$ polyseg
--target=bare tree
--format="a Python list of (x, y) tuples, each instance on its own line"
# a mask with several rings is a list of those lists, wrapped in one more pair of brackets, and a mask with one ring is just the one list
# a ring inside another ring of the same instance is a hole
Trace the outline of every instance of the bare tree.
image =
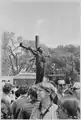
[(3, 67), (3, 63), (8, 65), (9, 69), (8, 75), (14, 75), (18, 74), (21, 70), (23, 67), (25, 63), (26, 65), (26, 62), (24, 62), (20, 63), (19, 61), (20, 57), (22, 54), (20, 50), (17, 49), (20, 49), (18, 45), (17, 47), (17, 43), (15, 46), (14, 41), (15, 34), (13, 33), (11, 33), (7, 32), (3, 34), (2, 45), (2, 69)]

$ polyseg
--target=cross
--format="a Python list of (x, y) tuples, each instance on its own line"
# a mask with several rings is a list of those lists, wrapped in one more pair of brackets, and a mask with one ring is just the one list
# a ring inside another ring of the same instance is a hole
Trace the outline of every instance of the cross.
[(44, 75), (44, 70), (45, 64), (44, 66), (45, 61), (45, 57), (50, 57), (45, 55), (45, 53), (44, 55), (42, 50), (39, 46), (39, 36), (36, 35), (35, 38), (35, 45), (36, 49), (32, 49), (31, 47), (26, 47), (22, 45), (24, 44), (20, 43), (20, 47), (21, 47), (32, 52), (33, 56), (34, 55), (36, 59), (36, 83), (35, 81), (36, 84), (40, 82), (42, 82)]

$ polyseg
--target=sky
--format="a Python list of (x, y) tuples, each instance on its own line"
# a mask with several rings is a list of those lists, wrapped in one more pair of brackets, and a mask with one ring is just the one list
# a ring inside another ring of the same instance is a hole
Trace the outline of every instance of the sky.
[(67, 2), (59, 1), (61, 2), (56, 2), (56, 0), (53, 2), (40, 2), (34, 1), (36, 2), (30, 2), (26, 1), (26, 0), (22, 2), (18, 0), (1, 0), (0, 3), (0, 35), (5, 31), (13, 32), (18, 36), (23, 36), (25, 39), (30, 40), (35, 40), (35, 35), (39, 35), (39, 39), (40, 43), (42, 43), (48, 46), (49, 47), (56, 47), (56, 46), (61, 44), (65, 45), (70, 44), (80, 44), (80, 3), (78, 2), (69, 2), (71, 1)]

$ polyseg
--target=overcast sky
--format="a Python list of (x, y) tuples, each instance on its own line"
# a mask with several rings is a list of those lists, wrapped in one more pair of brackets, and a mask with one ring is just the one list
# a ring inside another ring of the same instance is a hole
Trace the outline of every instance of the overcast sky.
[(13, 2), (9, 0), (5, 0), (5, 2), (0, 3), (0, 33), (5, 30), (16, 33), (16, 35), (25, 37), (25, 38), (29, 40), (33, 40), (35, 39), (35, 35), (37, 34), (39, 35), (40, 43), (43, 43), (51, 47), (55, 47), (60, 44), (65, 44), (63, 45), (70, 44), (80, 44), (80, 4), (77, 2), (25, 2), (27, 1), (21, 2)]

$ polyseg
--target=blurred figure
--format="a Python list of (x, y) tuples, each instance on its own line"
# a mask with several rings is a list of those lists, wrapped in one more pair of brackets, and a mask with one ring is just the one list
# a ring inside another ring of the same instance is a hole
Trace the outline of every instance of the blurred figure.
[(4, 119), (10, 119), (12, 117), (11, 110), (11, 105), (10, 107), (11, 103), (11, 99), (12, 101), (10, 94), (12, 87), (12, 85), (7, 83), (6, 82), (2, 89), (1, 103), (1, 118)]
[(80, 117), (80, 111), (78, 102), (76, 98), (75, 97), (71, 97), (67, 98), (69, 97), (64, 97), (61, 101), (61, 102), (58, 108), (58, 118), (61, 119), (79, 119)]
[(33, 108), (32, 113), (30, 119), (57, 119), (57, 111), (56, 113), (58, 106), (53, 103), (53, 102), (55, 95), (55, 89), (53, 85), (51, 83), (47, 82), (43, 82), (39, 84), (38, 87), (38, 95), (40, 99), (40, 104), (38, 106), (34, 107), (34, 110)]
[(28, 92), (28, 97), (30, 102), (36, 102), (37, 100), (37, 92), (34, 88), (30, 88)]
[(39, 101), (37, 101), (37, 93), (34, 89), (30, 88), (28, 91), (28, 99), (27, 97), (28, 103), (26, 104), (25, 105), (22, 109), (18, 118), (19, 119), (30, 119), (31, 113), (33, 108), (39, 105)]
[(63, 97), (64, 95), (64, 90), (66, 89), (66, 85), (65, 80), (58, 80), (58, 86), (57, 87), (58, 93), (62, 95)]
[(11, 91), (10, 97), (11, 95), (11, 104), (14, 100), (15, 102), (15, 93), (13, 89)]
[(2, 89), (5, 84), (5, 80), (2, 80)]
[(73, 89), (73, 94), (80, 102), (80, 95), (81, 83), (80, 82), (76, 82), (73, 86), (72, 91)]
[(19, 98), (14, 101), (11, 107), (12, 109), (13, 119), (18, 119), (21, 109), (26, 105), (28, 101), (27, 98), (28, 94), (27, 96), (28, 86), (22, 85), (21, 87), (20, 85), (19, 92), (20, 90), (20, 94)]
[(11, 85), (13, 84), (7, 83), (6, 82), (2, 89), (2, 97), (1, 95), (2, 99), (3, 99), (9, 102), (10, 105), (12, 99), (10, 95), (11, 95), (11, 91), (13, 86)]
[(65, 94), (64, 94), (66, 87), (66, 85), (65, 80), (58, 80), (57, 91), (57, 104), (59, 104), (62, 98), (62, 96), (63, 98)]
[(43, 82), (49, 82), (49, 78), (47, 77), (43, 77)]
[(15, 99), (18, 99), (20, 95), (20, 92), (18, 88), (15, 92)]

